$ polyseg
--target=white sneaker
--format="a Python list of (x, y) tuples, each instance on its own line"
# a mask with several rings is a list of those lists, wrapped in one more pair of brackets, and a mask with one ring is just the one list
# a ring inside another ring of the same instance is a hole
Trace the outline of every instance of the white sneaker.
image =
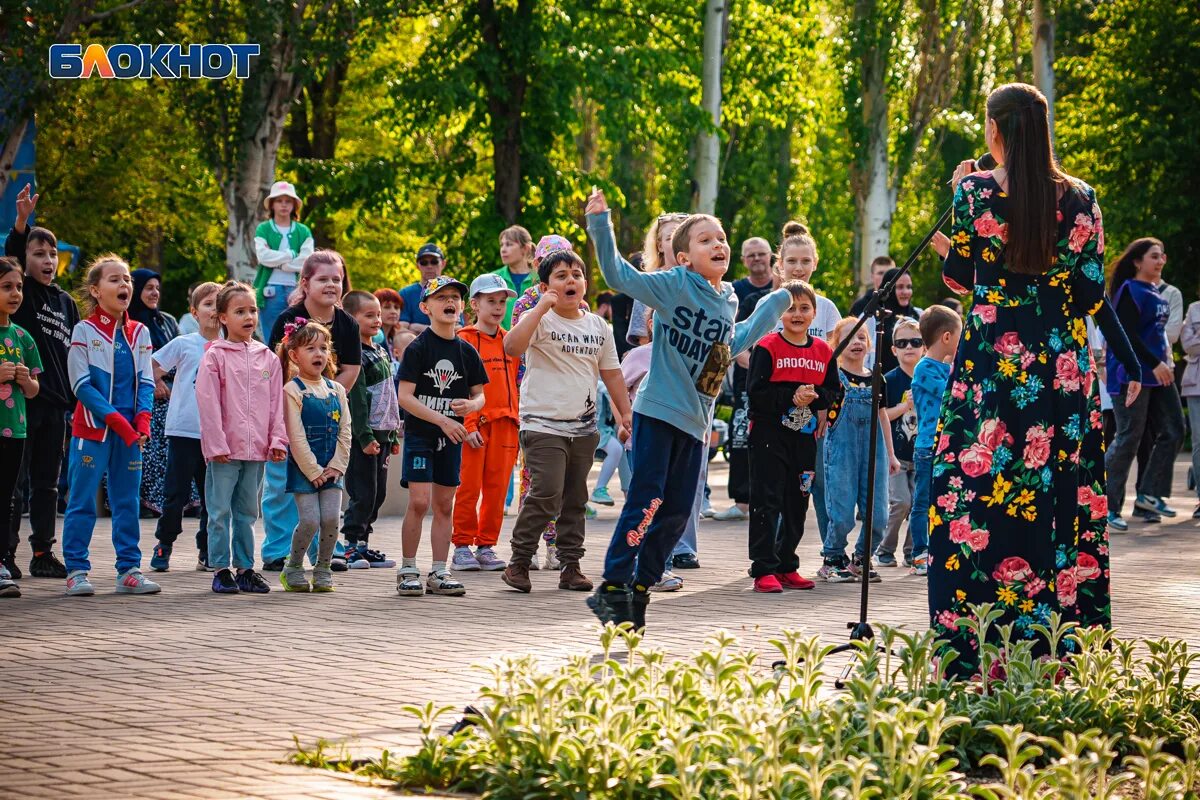
[(84, 571), (79, 570), (71, 572), (67, 577), (66, 582), (66, 590), (65, 594), (69, 596), (91, 596), (95, 594), (94, 588), (88, 578), (88, 574)]
[(397, 572), (396, 585), (396, 591), (399, 596), (422, 596), (425, 592), (425, 588), (421, 581), (421, 575), (418, 569), (401, 567)]
[(649, 588), (649, 591), (656, 592), (674, 592), (680, 590), (683, 586), (683, 579), (668, 569), (664, 572), (661, 580)]
[(451, 596), (461, 596), (465, 594), (465, 586), (451, 575), (450, 571), (446, 571), (428, 573), (426, 584), (427, 591), (432, 594)]
[(557, 554), (557, 550), (555, 546), (552, 545), (547, 547), (546, 557), (542, 568), (546, 570), (559, 570), (562, 568)]
[(748, 513), (742, 510), (736, 504), (723, 511), (712, 514), (711, 518), (718, 521), (741, 521), (749, 519)]
[(716, 514), (715, 510), (711, 504), (710, 500), (707, 497), (702, 500), (702, 507), (700, 513), (700, 518), (713, 518)]
[(455, 547), (451, 563), (451, 568), (456, 571), (480, 571), (481, 565), (476, 556), (468, 546)]
[(532, 571), (541, 570), (536, 549), (530, 560), (529, 569)]
[(116, 592), (124, 594), (152, 594), (161, 592), (161, 586), (146, 578), (138, 568), (132, 568), (117, 576), (116, 582)]

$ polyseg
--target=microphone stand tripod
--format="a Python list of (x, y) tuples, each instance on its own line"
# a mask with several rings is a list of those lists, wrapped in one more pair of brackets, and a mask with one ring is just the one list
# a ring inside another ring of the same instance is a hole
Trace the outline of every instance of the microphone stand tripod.
[[(877, 423), (881, 400), (882, 368), (881, 351), (884, 327), (892, 312), (882, 307), (884, 300), (892, 294), (899, 279), (908, 273), (920, 255), (951, 216), (953, 209), (952, 203), (941, 215), (936, 223), (909, 256), (894, 277), (886, 284), (881, 286), (867, 304), (857, 322), (844, 337), (832, 354), (831, 367), (836, 368), (837, 359), (870, 317), (875, 319), (875, 357), (872, 370), (871, 391), (872, 400), (871, 413), (872, 427)], [(850, 642), (835, 647), (830, 651), (831, 655), (854, 650), (860, 641), (873, 642), (876, 635), (868, 621), (870, 573), (874, 545), (873, 534), (876, 463), (879, 435), (871, 435), (868, 452), (868, 476), (866, 506), (863, 523), (866, 555), (861, 583), (859, 618), (847, 624)], [(845, 667), (834, 685), (841, 690), (854, 667), (852, 662)], [(996, 165), (989, 153), (976, 160), (977, 168), (990, 169)], [(776, 661), (772, 667), (783, 667), (786, 662)], [(826, 492), (829, 487), (826, 473)], [(885, 430), (883, 435), (890, 435), (890, 431)]]

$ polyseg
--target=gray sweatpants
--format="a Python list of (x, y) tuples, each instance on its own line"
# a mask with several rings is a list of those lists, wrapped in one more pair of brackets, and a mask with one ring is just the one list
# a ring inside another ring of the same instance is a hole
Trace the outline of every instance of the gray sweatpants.
[(320, 534), (316, 564), (326, 566), (330, 564), (338, 534), (342, 496), (342, 489), (335, 487), (320, 490), (315, 493), (297, 493), (293, 495), (298, 513), (298, 524), (293, 534), (288, 565), (296, 568), (302, 565), (304, 556), (318, 530)]

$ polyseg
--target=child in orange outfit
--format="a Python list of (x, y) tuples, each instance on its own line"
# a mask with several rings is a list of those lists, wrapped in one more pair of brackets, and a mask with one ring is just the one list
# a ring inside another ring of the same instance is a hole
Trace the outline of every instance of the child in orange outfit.
[(517, 376), (520, 359), (506, 354), (503, 346), (505, 331), (500, 325), (505, 315), (508, 300), (516, 295), (497, 274), (484, 274), (474, 280), (470, 288), (471, 305), (477, 322), (460, 330), (457, 334), (479, 352), (489, 379), (485, 387), (485, 404), (482, 410), (465, 418), (464, 425), (468, 432), (461, 465), (461, 482), (455, 495), (452, 543), (455, 547), (451, 567), (458, 571), (503, 570), (508, 565), (493, 552), (501, 529), (509, 479), (518, 455), (518, 399)]

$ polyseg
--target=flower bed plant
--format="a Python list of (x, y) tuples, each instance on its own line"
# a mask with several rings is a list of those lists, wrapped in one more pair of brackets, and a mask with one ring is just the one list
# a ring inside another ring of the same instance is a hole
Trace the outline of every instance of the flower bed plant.
[[(416, 753), (398, 760), (385, 751), (379, 759), (355, 763), (299, 752), (294, 760), (386, 778), (404, 787), (472, 792), (491, 798), (814, 798), (1195, 798), (1200, 787), (1200, 692), (1187, 681), (1197, 658), (1182, 641), (1146, 641), (1143, 648), (1100, 630), (1074, 631), (1056, 618), (1036, 630), (1053, 652), (1071, 652), (1062, 662), (1033, 656), (1034, 641), (1013, 639), (1011, 628), (999, 628), (999, 643), (982, 645), (983, 680), (967, 683), (941, 679), (932, 634), (881, 628), (877, 653), (864, 644), (844, 693), (825, 692), (827, 645), (790, 631), (773, 641), (771, 659), (740, 649), (728, 634), (717, 633), (705, 649), (685, 660), (668, 662), (662, 652), (642, 645), (639, 635), (609, 627), (601, 633), (602, 657), (576, 656), (560, 669), (539, 669), (532, 657), (510, 659), (490, 668), (491, 680), (468, 727), (448, 737), (435, 729), (451, 708), (409, 708), (420, 720), (424, 737)], [(970, 621), (984, 642), (999, 612), (984, 604)]]

